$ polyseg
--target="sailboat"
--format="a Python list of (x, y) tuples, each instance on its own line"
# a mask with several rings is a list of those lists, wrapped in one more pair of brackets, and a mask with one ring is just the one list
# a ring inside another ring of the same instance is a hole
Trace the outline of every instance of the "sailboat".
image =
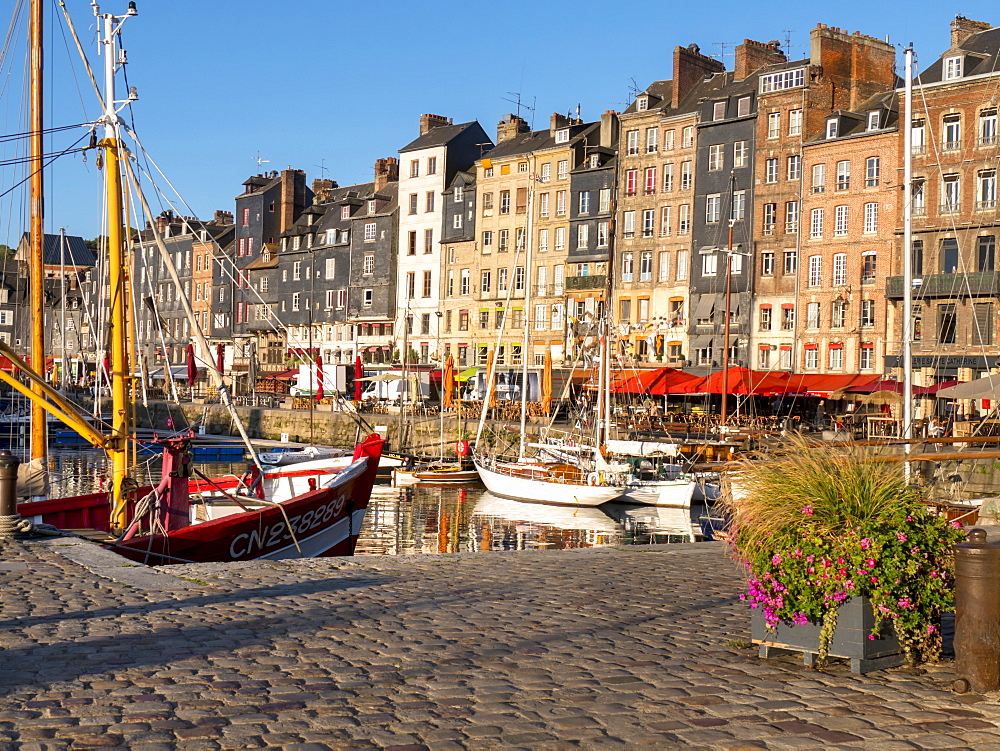
[[(135, 561), (156, 564), (342, 555), (353, 554), (369, 499), (384, 441), (376, 432), (369, 435), (356, 446), (350, 464), (334, 474), (295, 469), (264, 471), (258, 461), (245, 475), (220, 479), (205, 478), (191, 465), (192, 432), (152, 441), (163, 450), (161, 481), (154, 487), (138, 488), (129, 475), (129, 447), (136, 442), (129, 419), (129, 364), (126, 305), (128, 290), (124, 200), (127, 186), (149, 219), (153, 218), (121, 134), (128, 130), (117, 113), (137, 98), (132, 90), (124, 101), (116, 97), (116, 77), (127, 58), (119, 46), (121, 27), (138, 12), (133, 1), (122, 15), (101, 12), (96, 2), (93, 6), (99, 32), (99, 48), (104, 59), (103, 92), (97, 92), (104, 113), (95, 124), (104, 128), (100, 144), (105, 175), (110, 295), (110, 372), (113, 424), (108, 436), (89, 425), (81, 412), (10, 348), (0, 342), (0, 351), (31, 386), (0, 370), (0, 380), (32, 400), (32, 458), (45, 457), (45, 416), (49, 413), (108, 454), (112, 466), (110, 491), (71, 498), (36, 500), (18, 505), (18, 513), (32, 522), (71, 529)], [(31, 280), (33, 327), (31, 341), (32, 365), (45, 362), (41, 285), (43, 223), (41, 194), (42, 154), (41, 85), (42, 1), (31, 0), (32, 153)], [(212, 351), (196, 320), (162, 236), (150, 222), (162, 262), (176, 288), (202, 354)], [(246, 444), (251, 444), (212, 356), (205, 354), (205, 366)], [(67, 11), (65, 17), (73, 38), (78, 39)]]

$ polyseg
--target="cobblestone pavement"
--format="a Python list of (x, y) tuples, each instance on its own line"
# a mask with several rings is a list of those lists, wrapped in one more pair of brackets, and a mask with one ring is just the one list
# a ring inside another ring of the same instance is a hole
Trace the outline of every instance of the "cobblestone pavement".
[(1000, 705), (991, 697), (955, 696), (947, 663), (922, 672), (899, 669), (856, 677), (840, 664), (818, 673), (789, 658), (761, 661), (747, 644), (750, 617), (737, 598), (740, 577), (716, 544), (576, 550), (183, 566), (170, 569), (189, 589), (128, 586), (94, 573), (67, 558), (57, 546), (0, 543), (0, 748), (244, 749), (269, 746), (289, 749), (700, 748), (1000, 748)]

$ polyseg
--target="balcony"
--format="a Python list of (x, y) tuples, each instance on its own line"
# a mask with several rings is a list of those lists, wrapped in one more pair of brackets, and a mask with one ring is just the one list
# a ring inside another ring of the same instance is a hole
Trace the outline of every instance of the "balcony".
[(997, 135), (986, 135), (980, 136), (977, 140), (977, 147), (986, 147), (993, 146), (997, 144)]
[(976, 211), (992, 210), (997, 208), (997, 200), (981, 200), (976, 202), (975, 207)]
[(958, 213), (960, 209), (960, 204), (957, 202), (947, 202), (941, 204), (939, 208), (939, 214), (949, 214)]
[[(923, 297), (935, 297), (952, 298), (960, 296), (995, 296), (1000, 294), (1000, 275), (996, 272), (976, 272), (965, 274), (926, 274), (919, 278), (921, 283), (913, 288)], [(903, 277), (896, 276), (887, 278), (886, 297), (893, 299), (903, 299)]]
[(606, 275), (594, 275), (590, 276), (567, 277), (565, 280), (567, 290), (585, 290), (604, 289), (606, 282)]
[(942, 151), (957, 151), (961, 150), (962, 146), (962, 141), (944, 141), (942, 145)]

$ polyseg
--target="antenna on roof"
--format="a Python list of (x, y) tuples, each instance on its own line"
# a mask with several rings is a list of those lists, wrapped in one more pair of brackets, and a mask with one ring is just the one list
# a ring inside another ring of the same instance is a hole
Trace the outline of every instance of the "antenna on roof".
[(321, 163), (318, 165), (313, 165), (320, 169), (321, 173), (321, 180), (326, 178), (327, 169), (325, 166), (325, 158), (321, 159)]
[(791, 34), (793, 34), (795, 30), (782, 30), (782, 32), (785, 36), (783, 37), (784, 47), (786, 58), (791, 58), (791, 51), (792, 47), (791, 42)]
[[(530, 106), (522, 102), (520, 92), (507, 92), (508, 97), (502, 97), (502, 100), (516, 105), (516, 115), (520, 118), (522, 108), (533, 113), (536, 107)], [(533, 96), (533, 104), (535, 100)]]
[(264, 163), (269, 163), (270, 160), (262, 159), (260, 151), (258, 149), (257, 155), (250, 158), (257, 162), (258, 168)]
[(713, 43), (720, 47), (720, 53), (717, 55), (712, 55), (709, 57), (717, 57), (720, 61), (725, 62), (724, 59), (726, 56), (726, 49), (731, 46), (726, 42), (717, 42)]

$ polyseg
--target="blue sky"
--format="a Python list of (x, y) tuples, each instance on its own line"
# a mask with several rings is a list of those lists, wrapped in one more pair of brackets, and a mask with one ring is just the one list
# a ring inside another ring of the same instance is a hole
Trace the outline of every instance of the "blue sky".
[[(901, 46), (912, 41), (924, 67), (948, 47), (950, 23), (955, 13), (1000, 25), (1000, 12), (995, 3), (967, 0), (960, 8), (927, 2), (840, 3), (830, 8), (795, 2), (668, 3), (639, 0), (618, 5), (581, 1), (476, 3), (441, 0), (433, 4), (343, 2), (336, 0), (194, 2), (190, 0), (138, 0), (139, 15), (125, 25), (129, 83), (137, 88), (141, 97), (132, 110), (144, 144), (199, 216), (210, 217), (214, 209), (230, 210), (245, 178), (259, 171), (254, 156), (269, 160), (260, 169), (304, 168), (310, 180), (325, 173), (343, 185), (370, 180), (374, 159), (391, 155), (416, 136), (421, 112), (452, 116), (456, 122), (478, 119), (491, 135), (499, 118), (513, 108), (508, 92), (521, 92), (522, 100), (535, 106), (535, 127), (543, 127), (552, 112), (581, 108), (585, 120), (628, 105), (634, 82), (640, 89), (653, 80), (670, 77), (673, 46), (697, 43), (705, 54), (720, 55), (731, 68), (733, 46), (748, 38), (761, 41), (789, 39), (792, 58), (807, 57), (809, 30), (819, 22), (883, 38)], [(68, 157), (49, 176), (47, 229), (92, 237), (100, 231), (99, 183), (93, 160)], [(50, 26), (48, 125), (74, 124), (96, 116), (93, 100), (76, 61), (76, 85), (61, 30)], [(7, 134), (25, 130), (19, 89), (23, 72), (23, 48), (18, 46), (0, 71), (0, 128)], [(21, 191), (0, 198), (0, 242), (14, 243), (24, 227)], [(91, 52), (93, 21), (88, 0), (66, 0), (85, 45)], [(0, 193), (17, 180), (14, 169), (0, 167)], [(0, 142), (0, 160), (20, 154), (20, 143)], [(54, 136), (52, 144), (63, 148), (78, 136)], [(102, 9), (121, 13), (128, 3), (121, 0)], [(3, 14), (0, 23), (5, 31), (11, 16)]]

